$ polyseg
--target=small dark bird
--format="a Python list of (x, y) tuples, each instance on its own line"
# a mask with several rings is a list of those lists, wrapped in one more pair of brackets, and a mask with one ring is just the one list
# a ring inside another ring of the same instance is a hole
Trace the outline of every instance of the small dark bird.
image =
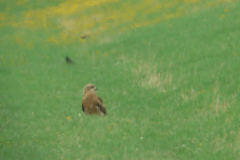
[(68, 56), (66, 56), (66, 63), (71, 64), (75, 63), (74, 62), (70, 60)]
[(84, 35), (80, 37), (83, 39), (87, 38), (87, 35)]
[(106, 115), (106, 109), (101, 98), (97, 96), (98, 95), (94, 92), (98, 89), (92, 84), (87, 84), (84, 88), (83, 92), (84, 96), (82, 100), (82, 108), (83, 112), (87, 115), (93, 115), (91, 114), (102, 116)]

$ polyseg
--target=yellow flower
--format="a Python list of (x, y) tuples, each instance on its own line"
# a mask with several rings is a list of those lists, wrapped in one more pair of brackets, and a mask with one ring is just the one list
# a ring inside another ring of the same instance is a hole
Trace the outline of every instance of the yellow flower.
[(71, 117), (66, 117), (66, 120), (69, 120), (70, 118)]

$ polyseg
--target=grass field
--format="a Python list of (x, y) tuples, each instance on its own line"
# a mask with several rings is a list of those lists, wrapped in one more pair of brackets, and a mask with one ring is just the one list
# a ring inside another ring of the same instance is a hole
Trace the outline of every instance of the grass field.
[[(239, 0), (141, 0), (137, 1), (117, 0), (61, 0), (43, 1), (18, 0), (6, 1), (0, 0), (0, 156), (1, 160), (43, 159), (56, 160), (62, 159), (85, 160), (117, 159), (130, 160), (141, 159), (188, 160), (192, 159), (213, 160), (240, 160), (240, 71), (240, 37), (240, 4)], [(89, 83), (93, 83), (98, 89), (97, 93), (102, 98), (108, 113), (107, 117), (89, 116), (84, 115), (81, 109), (82, 88)], [(68, 66), (65, 61), (65, 56), (69, 56), (75, 63)]]

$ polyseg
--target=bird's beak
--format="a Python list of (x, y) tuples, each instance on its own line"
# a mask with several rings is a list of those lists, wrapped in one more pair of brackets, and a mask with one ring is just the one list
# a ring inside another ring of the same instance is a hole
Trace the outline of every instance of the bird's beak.
[(96, 87), (95, 90), (98, 90)]

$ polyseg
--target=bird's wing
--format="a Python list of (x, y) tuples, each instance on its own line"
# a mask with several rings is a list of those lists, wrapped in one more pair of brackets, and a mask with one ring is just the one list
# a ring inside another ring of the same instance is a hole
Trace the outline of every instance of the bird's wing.
[(82, 105), (82, 111), (85, 112), (84, 109), (83, 103)]
[(99, 96), (98, 98), (101, 102), (102, 103), (104, 102), (102, 100)]
[(104, 113), (105, 115), (106, 113), (106, 109), (102, 102), (102, 100), (99, 96), (98, 99), (97, 106), (100, 110), (100, 111)]
[(101, 104), (97, 104), (98, 107), (102, 113), (106, 114), (106, 110), (104, 106)]

